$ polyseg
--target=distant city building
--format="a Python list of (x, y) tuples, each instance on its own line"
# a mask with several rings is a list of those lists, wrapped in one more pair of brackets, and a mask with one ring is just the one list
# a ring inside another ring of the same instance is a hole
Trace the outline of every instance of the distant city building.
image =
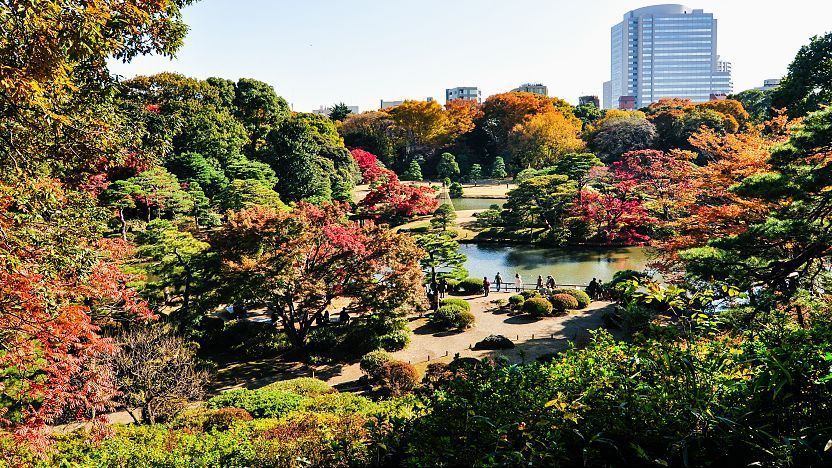
[[(329, 116), (332, 110), (331, 106), (320, 106), (319, 109), (313, 110), (312, 113)], [(351, 113), (352, 114), (356, 114), (360, 113), (358, 106), (347, 106)]]
[(525, 83), (512, 90), (512, 92), (527, 92), (544, 96), (548, 96), (548, 87), (540, 83)]
[(627, 110), (632, 110), (636, 109), (636, 104), (637, 98), (634, 96), (620, 96), (618, 99), (618, 109)]
[(709, 97), (709, 101), (718, 101), (727, 99), (728, 95), (724, 93), (711, 93)]
[(454, 88), (446, 89), (446, 102), (459, 99), (471, 101), (481, 102), (481, 91), (476, 87), (458, 87)]
[[(682, 5), (669, 4), (644, 7), (625, 14), (622, 22), (611, 27), (611, 80), (604, 84), (604, 107), (609, 108), (618, 103), (622, 96), (635, 98), (635, 108), (643, 107), (662, 98), (686, 98), (696, 102), (707, 102), (711, 95), (728, 94), (732, 93), (731, 62), (720, 61), (717, 52), (717, 21), (712, 14), (699, 9), (692, 9)], [(625, 99), (625, 103), (629, 105), (631, 99)]]
[(579, 105), (591, 104), (595, 105), (595, 107), (600, 109), (601, 108), (600, 103), (598, 96), (594, 95), (589, 95), (585, 96), (580, 96), (579, 99)]
[(755, 89), (763, 91), (766, 91), (774, 89), (780, 86), (781, 80), (782, 79), (767, 79), (763, 81), (763, 86), (755, 88)]
[(386, 109), (396, 107), (402, 104), (403, 104), (404, 101), (400, 100), (394, 101), (389, 101), (381, 100), (380, 103), (380, 109)]
[(603, 83), (603, 109), (609, 109), (613, 107), (612, 98), (612, 81), (608, 81)]

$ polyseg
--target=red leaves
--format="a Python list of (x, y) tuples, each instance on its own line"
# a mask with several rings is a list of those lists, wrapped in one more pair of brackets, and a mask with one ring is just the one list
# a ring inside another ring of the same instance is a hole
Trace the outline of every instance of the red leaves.
[(362, 175), (362, 183), (366, 184), (370, 184), (374, 182), (391, 171), (388, 170), (381, 166), (376, 156), (366, 151), (359, 149), (354, 149), (350, 151), (357, 164)]
[(431, 188), (423, 186), (402, 184), (395, 172), (380, 166), (375, 155), (364, 150), (356, 149), (351, 151), (362, 173), (364, 183), (378, 183), (359, 204), (362, 211), (373, 216), (376, 220), (395, 218), (402, 218), (430, 214), (438, 207), (438, 202)]

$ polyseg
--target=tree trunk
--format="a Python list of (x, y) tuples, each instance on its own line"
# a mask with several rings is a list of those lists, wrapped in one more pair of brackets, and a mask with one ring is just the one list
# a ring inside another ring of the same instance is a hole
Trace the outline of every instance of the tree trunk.
[(124, 214), (124, 209), (120, 207), (118, 211), (121, 224), (121, 236), (123, 240), (127, 240), (127, 225)]

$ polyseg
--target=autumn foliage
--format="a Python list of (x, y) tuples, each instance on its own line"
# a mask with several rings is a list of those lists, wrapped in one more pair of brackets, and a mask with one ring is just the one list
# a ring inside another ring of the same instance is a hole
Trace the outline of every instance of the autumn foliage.
[(438, 207), (439, 203), (434, 194), (434, 190), (426, 186), (403, 184), (394, 172), (380, 166), (376, 157), (370, 153), (359, 149), (355, 149), (351, 152), (361, 170), (363, 182), (372, 184), (369, 192), (359, 203), (360, 212), (376, 219), (392, 222), (415, 216), (430, 214)]

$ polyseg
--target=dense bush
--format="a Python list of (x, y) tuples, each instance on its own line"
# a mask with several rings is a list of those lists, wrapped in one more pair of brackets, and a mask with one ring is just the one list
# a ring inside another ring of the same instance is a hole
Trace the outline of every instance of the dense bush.
[(538, 291), (534, 290), (526, 290), (528, 291), (524, 291), (520, 292), (520, 294), (523, 298), (527, 300), (534, 297), (540, 297), (540, 293)]
[(483, 292), (483, 280), (480, 278), (473, 277), (469, 277), (459, 282), (456, 289), (458, 293), (468, 295), (479, 294)]
[(203, 424), (203, 429), (206, 431), (217, 430), (229, 430), (237, 421), (250, 421), (253, 419), (250, 413), (244, 409), (240, 408), (229, 407), (227, 408), (221, 408), (208, 413)]
[(469, 302), (463, 299), (459, 298), (445, 298), (440, 301), (440, 306), (449, 305), (457, 305), (465, 310), (470, 311), (471, 307)]
[(414, 366), (406, 362), (393, 360), (387, 362), (382, 366), (381, 377), (381, 385), (390, 395), (397, 396), (411, 391), (419, 385), (419, 375)]
[(463, 190), (463, 186), (458, 182), (454, 182), (450, 184), (449, 191), (449, 196), (452, 198), (462, 198), (464, 194)]
[(330, 385), (323, 381), (315, 378), (307, 377), (301, 377), (287, 380), (278, 381), (268, 385), (264, 388), (294, 393), (305, 396), (314, 396), (336, 392)]
[(464, 330), (473, 325), (475, 318), (472, 313), (457, 305), (450, 304), (441, 307), (430, 315), (429, 322), (433, 325), (444, 330), (451, 329)]
[(387, 351), (393, 352), (401, 350), (407, 347), (411, 341), (410, 334), (411, 333), (409, 329), (403, 330), (396, 330), (379, 337), (379, 347)]
[[(550, 365), (482, 366), (442, 386), (442, 391), (429, 396), (429, 411), (414, 424), (409, 464), (429, 466), (447, 460), (448, 454), (471, 465), (594, 466), (698, 466), (718, 464), (725, 466), (827, 465), (832, 459), (823, 449), (828, 440), (827, 421), (832, 415), (832, 386), (821, 377), (829, 374), (829, 364), (822, 357), (830, 347), (830, 331), (768, 328), (763, 331), (762, 341), (743, 343), (732, 340), (697, 340), (693, 344), (656, 341), (632, 344), (617, 342), (605, 332), (598, 333), (584, 350), (569, 350)], [(787, 377), (798, 374), (807, 378), (798, 382)]]
[(541, 317), (551, 315), (554, 306), (546, 299), (541, 297), (533, 297), (523, 302), (523, 311), (535, 317)]
[(509, 303), (512, 307), (516, 308), (520, 308), (523, 304), (525, 302), (525, 298), (522, 295), (518, 294), (514, 295), (509, 298)]
[(572, 288), (561, 288), (552, 290), (552, 294), (568, 294), (575, 298), (578, 303), (578, 309), (583, 309), (587, 307), (592, 303), (591, 299), (587, 293), (581, 290), (576, 289)]
[(376, 380), (381, 377), (381, 372), (384, 364), (389, 361), (393, 360), (393, 356), (387, 352), (382, 350), (378, 350), (365, 354), (360, 361), (360, 370), (372, 380)]
[(255, 390), (239, 389), (225, 392), (208, 400), (207, 404), (209, 408), (224, 408), (228, 407), (241, 408), (247, 411), (253, 416), (258, 418), (265, 417), (280, 417), (299, 408), (304, 397), (298, 394), (269, 388), (263, 388)]
[(570, 310), (578, 309), (579, 304), (576, 298), (569, 294), (554, 294), (549, 300), (555, 312), (561, 313)]

